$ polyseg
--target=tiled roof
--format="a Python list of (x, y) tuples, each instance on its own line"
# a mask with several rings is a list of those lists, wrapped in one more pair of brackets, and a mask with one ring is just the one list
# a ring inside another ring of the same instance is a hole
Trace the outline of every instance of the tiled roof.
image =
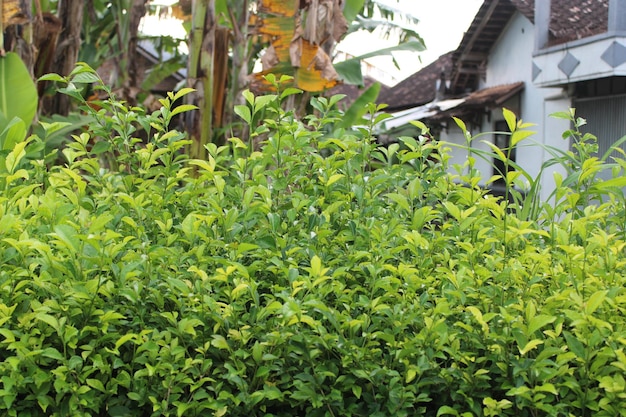
[(490, 107), (502, 105), (507, 100), (524, 88), (524, 82), (518, 82), (514, 83), (485, 88), (474, 92), (467, 96), (465, 99), (464, 105), (477, 106), (490, 106)]
[(508, 0), (485, 0), (479, 9), (453, 56), (454, 65), (451, 78), (452, 82), (451, 87), (453, 94), (462, 94), (476, 89), (480, 83), (480, 78), (484, 79), (489, 54), (495, 43), (516, 11), (516, 7)]
[[(489, 52), (513, 15), (517, 11), (534, 22), (535, 0), (484, 0), (473, 21), (465, 34), (453, 56), (454, 68), (452, 72), (452, 92), (458, 94), (477, 88), (480, 77), (484, 78), (484, 73)], [(608, 6), (609, 0), (551, 0), (550, 38), (547, 46), (556, 45), (601, 33), (606, 32), (608, 25)]]
[(444, 72), (445, 78), (449, 79), (450, 72), (452, 65), (452, 51), (441, 56), (435, 61), (391, 88), (381, 93), (377, 101), (379, 103), (388, 104), (387, 111), (395, 111), (417, 106), (434, 101), (436, 94), (436, 82), (441, 77), (441, 73)]
[[(609, 0), (551, 0), (551, 6), (550, 29), (550, 38), (548, 46), (560, 44), (579, 39), (606, 32), (608, 29), (608, 10)], [(518, 10), (532, 21), (534, 21), (534, 0), (509, 0)]]
[(463, 118), (470, 114), (478, 112), (482, 112), (484, 108), (495, 108), (503, 105), (509, 99), (521, 91), (524, 87), (523, 81), (514, 83), (489, 87), (476, 91), (463, 98), (461, 103), (445, 111), (441, 111), (430, 117), (434, 120), (440, 120), (448, 118), (452, 116)]

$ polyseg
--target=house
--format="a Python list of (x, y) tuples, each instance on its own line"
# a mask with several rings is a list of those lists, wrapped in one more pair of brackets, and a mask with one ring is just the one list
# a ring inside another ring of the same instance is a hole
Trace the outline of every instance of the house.
[[(404, 108), (394, 112), (394, 118), (387, 121), (387, 128), (396, 129), (406, 123), (407, 115), (414, 115), (428, 123), (442, 140), (455, 144), (465, 144), (465, 137), (449, 117), (456, 116), (464, 120), (473, 134), (507, 130), (501, 107), (510, 109), (526, 122), (535, 123), (536, 134), (531, 139), (546, 146), (569, 149), (570, 144), (562, 138), (562, 132), (570, 128), (568, 121), (548, 116), (575, 107), (578, 115), (587, 119), (587, 129), (598, 136), (600, 155), (626, 132), (626, 0), (489, 0), (485, 0), (456, 50), (451, 53), (450, 69), (446, 68), (445, 94), (440, 94), (428, 103), (423, 103), (424, 92), (420, 91), (411, 102), (404, 99), (406, 87), (395, 91), (394, 87), (382, 99), (391, 102), (402, 102)], [(542, 165), (550, 156), (540, 147), (519, 146), (514, 153), (515, 161), (533, 176), (539, 174)], [(495, 173), (491, 162), (478, 159), (476, 165), (483, 175), (483, 183)], [(542, 178), (542, 198), (548, 198), (555, 185), (549, 171)], [(502, 147), (508, 146), (508, 136), (495, 134), (482, 138)], [(453, 147), (450, 163), (464, 164), (467, 152)], [(431, 97), (443, 87), (441, 82), (430, 84)], [(472, 147), (487, 150), (489, 145), (477, 140)], [(421, 79), (418, 73), (411, 78)]]
[(452, 59), (453, 51), (441, 56), (431, 64), (397, 84), (392, 88), (380, 93), (378, 101), (388, 105), (387, 112), (395, 112), (427, 104), (435, 100), (438, 91), (438, 87), (443, 88), (438, 83), (442, 77), (446, 80), (450, 78), (450, 73), (452, 66)]

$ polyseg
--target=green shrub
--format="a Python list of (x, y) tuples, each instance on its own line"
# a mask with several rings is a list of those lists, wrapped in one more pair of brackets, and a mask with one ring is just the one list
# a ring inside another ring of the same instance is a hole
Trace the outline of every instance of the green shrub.
[[(150, 115), (110, 99), (92, 112), (95, 121), (63, 151), (67, 164), (48, 168), (39, 160), (25, 157), (25, 141), (4, 152), (0, 172), (0, 358), (0, 411), (7, 416), (415, 416), (574, 416), (621, 416), (626, 408), (625, 231), (624, 197), (620, 182), (601, 183), (585, 171), (585, 158), (577, 180), (559, 181), (553, 202), (539, 205), (534, 214), (486, 194), (477, 185), (474, 172), (464, 177), (447, 174), (447, 150), (420, 135), (380, 149), (370, 135), (379, 117), (360, 130), (331, 132), (341, 114), (332, 108), (340, 97), (313, 99), (314, 113), (302, 123), (279, 103), (296, 90), (260, 97), (245, 94), (246, 104), (235, 111), (249, 124), (251, 141), (232, 139), (228, 147), (209, 146), (209, 161), (187, 160), (185, 136), (168, 128), (171, 118), (189, 107), (172, 107), (185, 90), (164, 99), (162, 109)], [(90, 68), (79, 66), (64, 89), (72, 94), (75, 82), (98, 81)], [(150, 132), (147, 143), (135, 139), (138, 128)], [(622, 175), (625, 161), (616, 161), (615, 173)]]

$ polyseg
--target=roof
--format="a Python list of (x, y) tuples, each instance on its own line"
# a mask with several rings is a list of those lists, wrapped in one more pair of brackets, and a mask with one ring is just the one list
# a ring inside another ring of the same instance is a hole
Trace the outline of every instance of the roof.
[[(485, 0), (476, 15), (453, 56), (454, 65), (451, 78), (452, 82), (452, 93), (461, 94), (466, 91), (471, 91), (477, 88), (481, 77), (483, 77), (489, 52), (516, 11), (534, 22), (535, 0)], [(552, 46), (606, 32), (608, 28), (608, 6), (609, 0), (551, 0), (550, 38), (547, 46)]]
[[(550, 33), (550, 38), (547, 46), (551, 46), (560, 44), (606, 32), (608, 29), (608, 14), (609, 0), (551, 0)], [(509, 0), (524, 15), (534, 22), (534, 0)]]
[(508, 84), (490, 87), (474, 92), (462, 98), (447, 99), (433, 102), (400, 111), (393, 113), (393, 117), (384, 121), (384, 125), (385, 129), (392, 129), (405, 125), (413, 120), (441, 120), (452, 116), (463, 117), (469, 114), (482, 113), (485, 108), (494, 108), (499, 107), (512, 97), (521, 91), (525, 87), (523, 82)]
[(485, 88), (474, 92), (463, 98), (463, 101), (447, 111), (441, 111), (432, 117), (432, 119), (441, 119), (453, 116), (462, 118), (469, 114), (481, 113), (486, 108), (492, 109), (500, 107), (508, 100), (520, 92), (524, 87), (524, 82), (518, 82), (514, 83)]
[(453, 94), (461, 94), (478, 89), (480, 78), (484, 77), (488, 55), (497, 40), (517, 9), (509, 0), (485, 0), (475, 16), (453, 56), (454, 67), (451, 76), (451, 89)]
[(441, 113), (461, 105), (465, 101), (464, 97), (459, 99), (448, 99), (429, 103), (419, 106), (399, 111), (393, 113), (391, 118), (385, 120), (382, 125), (386, 131), (388, 130), (403, 126), (414, 120), (422, 120), (432, 118)]
[(407, 78), (386, 91), (381, 92), (377, 102), (388, 104), (387, 111), (401, 110), (418, 106), (433, 101), (436, 95), (436, 84), (443, 71), (446, 79), (449, 79), (452, 63), (452, 57), (453, 51), (441, 56), (435, 61)]
[(472, 93), (465, 98), (465, 105), (474, 106), (488, 106), (490, 107), (499, 106), (524, 88), (523, 82), (513, 83), (485, 88)]

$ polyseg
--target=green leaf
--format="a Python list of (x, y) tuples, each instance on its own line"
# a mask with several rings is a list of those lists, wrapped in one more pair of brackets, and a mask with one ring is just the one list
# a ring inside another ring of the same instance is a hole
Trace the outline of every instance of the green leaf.
[(268, 106), (271, 103), (276, 101), (277, 97), (276, 95), (272, 94), (268, 94), (264, 95), (255, 97), (254, 104), (254, 108), (255, 112), (257, 112)]
[(551, 113), (549, 116), (553, 118), (569, 120), (572, 120), (572, 114), (568, 112), (554, 112), (556, 113)]
[(189, 87), (185, 87), (183, 88), (182, 88), (177, 92), (173, 95), (172, 99), (172, 103), (173, 103), (182, 97), (196, 91), (195, 89)]
[(58, 225), (54, 227), (54, 231), (53, 235), (69, 249), (73, 250), (75, 254), (79, 249), (79, 242), (76, 235), (76, 231), (72, 227), (68, 225)]
[(236, 105), (234, 108), (234, 112), (240, 117), (248, 124), (251, 124), (252, 119), (252, 115), (250, 109), (247, 105)]
[(288, 87), (283, 91), (281, 92), (280, 97), (282, 99), (289, 96), (297, 94), (302, 94), (303, 92), (303, 90), (296, 88), (292, 87)]
[(54, 317), (48, 314), (44, 313), (39, 313), (34, 317), (39, 320), (49, 325), (58, 332), (60, 329), (60, 325), (58, 320)]
[(546, 315), (538, 315), (531, 318), (528, 327), (526, 335), (530, 337), (538, 330), (547, 325), (555, 321), (557, 317)]
[(518, 347), (521, 355), (525, 355), (528, 352), (534, 349), (538, 346), (544, 343), (543, 341), (536, 339), (534, 339), (530, 341), (523, 347)]
[(101, 392), (105, 393), (107, 392), (103, 384), (100, 380), (91, 378), (87, 378), (86, 381), (89, 386)]
[(81, 72), (72, 77), (70, 81), (73, 83), (80, 83), (89, 84), (96, 83), (100, 82), (100, 79), (97, 74), (89, 72)]
[(364, 84), (364, 80), (361, 67), (361, 60), (354, 58), (336, 63), (334, 67), (338, 74), (341, 80), (346, 84), (352, 85), (363, 86)]
[[(36, 112), (38, 100), (37, 90), (28, 70), (17, 53), (9, 52), (4, 57), (0, 57), (0, 111), (6, 120), (11, 120), (16, 117), (22, 120), (26, 126), (30, 126), (34, 118)], [(3, 131), (5, 127), (0, 125), (0, 131)]]
[(605, 299), (609, 291), (604, 290), (602, 291), (596, 291), (587, 301), (585, 307), (585, 312), (590, 315), (594, 313), (598, 309)]
[(129, 333), (122, 336), (116, 341), (115, 345), (115, 349), (119, 349), (122, 345), (131, 340), (137, 337), (137, 335), (133, 333)]
[(515, 146), (516, 145), (523, 140), (535, 134), (537, 132), (525, 130), (517, 130), (512, 134), (511, 139), (511, 146)]
[(500, 148), (494, 144), (488, 141), (481, 141), (490, 147), (492, 151), (496, 154), (497, 158), (501, 161), (507, 161), (507, 157), (506, 156)]
[(338, 181), (346, 175), (343, 174), (332, 174), (324, 186), (329, 187), (333, 184)]
[(516, 117), (515, 112), (514, 114), (511, 110), (504, 108), (503, 109), (503, 117), (504, 117), (510, 132), (515, 132), (517, 124)]
[(606, 190), (612, 188), (621, 188), (626, 187), (626, 176), (621, 176), (606, 180), (602, 180), (597, 183), (593, 184), (593, 189), (601, 191)]
[(567, 346), (569, 347), (570, 351), (574, 353), (578, 358), (582, 359), (586, 359), (586, 351), (585, 347), (582, 342), (578, 340), (575, 336), (568, 332), (564, 331), (563, 334), (567, 342)]
[(451, 202), (447, 201), (446, 200), (443, 204), (447, 212), (454, 217), (457, 221), (461, 221), (461, 212), (458, 206)]
[(310, 265), (311, 263), (311, 268), (310, 272), (312, 276), (320, 276), (322, 273), (322, 266), (321, 259), (316, 255), (314, 255), (311, 260)]
[(347, 22), (350, 23), (354, 21), (363, 8), (366, 0), (346, 0), (343, 11), (343, 14)]
[(405, 381), (408, 384), (412, 382), (416, 377), (417, 376), (417, 372), (415, 368), (411, 367), (407, 370)]
[(97, 141), (94, 145), (91, 150), (92, 154), (97, 155), (99, 155), (110, 150), (111, 148), (111, 144), (107, 141)]
[(404, 195), (397, 193), (390, 193), (386, 195), (390, 200), (394, 201), (399, 207), (405, 210), (410, 213), (411, 211), (411, 207), (408, 200)]
[(49, 73), (51, 74), (46, 74), (40, 77), (36, 80), (40, 82), (43, 81), (65, 82), (67, 82), (64, 77), (61, 76), (55, 73)]
[(338, 128), (350, 128), (360, 123), (367, 110), (367, 104), (375, 102), (381, 88), (381, 83), (374, 83), (356, 100), (353, 103), (345, 113), (343, 118), (338, 124)]
[(16, 171), (19, 164), (22, 159), (26, 155), (25, 148), (27, 144), (26, 142), (19, 142), (14, 146), (12, 151), (6, 156), (5, 163), (6, 170), (11, 174), (12, 174)]
[(211, 345), (219, 349), (226, 350), (230, 350), (230, 347), (226, 339), (221, 335), (212, 335)]
[(183, 104), (178, 106), (170, 113), (170, 117), (172, 117), (178, 114), (185, 112), (196, 110), (198, 109), (198, 107), (194, 105), (188, 104)]
[(458, 411), (453, 408), (449, 406), (442, 406), (438, 409), (437, 413), (437, 417), (445, 415), (448, 415), (459, 416), (459, 415)]
[[(11, 150), (15, 147), (17, 143), (24, 141), (26, 138), (27, 131), (26, 126), (22, 119), (15, 117), (6, 124), (4, 131), (0, 130), (0, 150)], [(1, 125), (0, 129), (2, 129)]]
[(560, 395), (559, 394), (555, 386), (551, 383), (545, 383), (534, 388), (535, 391), (543, 392), (547, 392), (552, 394), (556, 396), (556, 395)]
[(392, 55), (393, 52), (403, 51), (416, 52), (420, 52), (426, 50), (424, 43), (417, 39), (410, 39), (410, 40), (399, 44), (395, 46), (384, 48), (361, 55), (352, 59), (363, 60), (368, 58), (381, 56)]

